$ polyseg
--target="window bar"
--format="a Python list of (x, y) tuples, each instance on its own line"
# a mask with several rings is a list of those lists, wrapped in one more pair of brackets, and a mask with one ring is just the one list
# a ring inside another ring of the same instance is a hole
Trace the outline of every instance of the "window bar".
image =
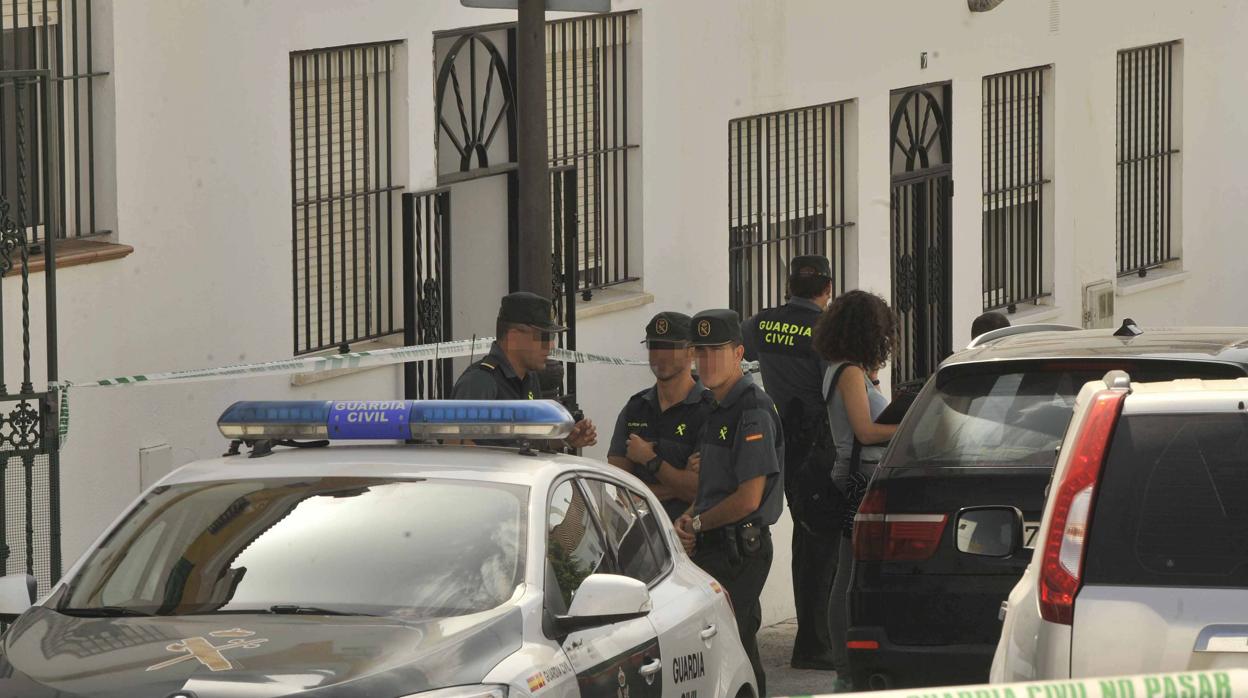
[[(92, 0), (85, 0), (86, 16), (86, 70), (89, 77), (87, 81), (87, 130), (88, 184), (89, 228), (88, 233), (93, 234), (98, 232), (96, 221), (95, 190), (94, 106), (94, 86), (96, 78), (93, 67), (92, 30)], [(47, 15), (45, 10), (45, 24)]]
[(770, 224), (770, 234), (774, 244), (769, 246), (769, 260), (772, 273), (767, 289), (767, 297), (760, 310), (774, 305), (777, 285), (784, 273), (782, 253), (783, 219), (785, 214), (782, 187), (787, 188), (787, 184), (784, 180), (783, 162), (785, 157), (784, 146), (782, 139), (782, 116), (774, 116), (774, 149), (771, 164), (772, 173), (776, 180), (774, 189), (775, 197)]
[(1153, 225), (1151, 250), (1154, 263), (1161, 263), (1165, 261), (1161, 247), (1162, 224), (1160, 219), (1161, 207), (1161, 196), (1159, 172), (1160, 158), (1169, 156), (1163, 154), (1161, 139), (1161, 113), (1162, 108), (1161, 97), (1162, 80), (1160, 72), (1163, 48), (1159, 46), (1153, 50), (1153, 58), (1152, 67), (1154, 75), (1153, 86), (1153, 113), (1152, 134), (1154, 157), (1150, 163), (1153, 182), (1153, 199), (1152, 203)]
[(1022, 160), (1024, 156), (1021, 135), (1024, 127), (1022, 109), (1021, 74), (1013, 73), (1007, 78), (1011, 96), (1011, 104), (1009, 110), (1011, 121), (1010, 148), (1011, 152), (1010, 169), (1011, 192), (1008, 196), (1011, 204), (1009, 211), (1009, 230), (1008, 267), (1009, 283), (1007, 287), (1009, 305), (1007, 310), (1017, 311), (1016, 302), (1020, 296), (1021, 254), (1020, 239), (1022, 194), (1020, 187), (1022, 183), (1021, 170)]
[(1144, 61), (1142, 53), (1137, 50), (1134, 54), (1134, 107), (1135, 111), (1132, 137), (1133, 143), (1132, 175), (1133, 181), (1133, 196), (1135, 223), (1134, 228), (1135, 232), (1133, 262), (1134, 268), (1139, 271), (1143, 271), (1142, 256), (1145, 235), (1143, 199), (1142, 195), (1141, 158), (1143, 154), (1144, 108)]
[[(72, 81), (74, 177), (74, 199), (75, 235), (82, 235), (81, 218), (81, 209), (82, 193), (80, 123), (80, 100), (79, 81), (76, 79)], [(74, 75), (79, 75), (79, 40), (78, 21), (79, 17), (78, 0), (72, 0), (72, 48), (71, 52)], [(45, 226), (50, 222), (45, 221)]]
[(373, 99), (373, 180), (377, 193), (371, 197), (369, 209), (375, 209), (375, 233), (377, 240), (375, 254), (378, 271), (376, 282), (376, 316), (378, 332), (393, 329), (383, 314), (383, 277), (387, 286), (393, 284), (393, 275), (380, 273), (387, 268), (383, 264), (383, 252), (394, 243), (389, 237), (391, 228), (382, 225), (382, 197), (389, 195), (383, 192), (381, 173), (381, 152), (382, 144), (380, 124), (380, 81), (381, 47), (376, 46), (372, 48), (373, 67), (372, 78), (374, 82)]
[[(378, 188), (389, 188), (393, 182), (392, 168), (393, 164), (392, 131), (392, 87), (391, 83), (392, 63), (392, 51), (390, 46), (386, 45), (383, 51), (386, 63), (385, 82), (385, 120), (386, 166), (385, 187)], [(394, 197), (392, 192), (385, 192), (386, 213), (385, 237), (388, 242), (388, 270), (395, 270), (393, 235), (393, 203)], [(394, 321), (395, 301), (395, 293), (394, 284), (391, 280), (388, 284), (389, 294), (388, 302), (389, 312), (389, 319), (388, 330), (393, 331), (397, 328)]]
[[(768, 229), (769, 210), (771, 197), (771, 181), (768, 155), (770, 150), (770, 120), (762, 117), (759, 121), (758, 157), (759, 181), (760, 185), (758, 213), (759, 223), (756, 233), (759, 243), (769, 240)], [(764, 282), (767, 268), (766, 245), (759, 244), (755, 249), (758, 263), (757, 270), (760, 283), (755, 284), (754, 302), (751, 306), (751, 311), (762, 306), (765, 291)]]
[[(290, 108), (291, 175), (292, 209), (292, 251), (298, 251), (298, 218), (300, 198), (297, 185), (297, 156), (295, 88), (296, 82), (295, 59), (292, 55), (289, 60)], [(292, 255), (292, 287), (296, 296), (294, 300), (295, 306), (292, 314), (293, 326), (292, 337), (294, 341), (294, 353), (299, 354), (299, 304), (297, 294), (297, 290), (299, 286), (298, 271), (298, 253)]]
[(321, 81), (321, 62), (322, 55), (313, 55), (314, 77), (312, 87), (314, 94), (314, 116), (316, 168), (316, 216), (317, 302), (316, 324), (317, 328), (317, 349), (325, 346), (324, 297), (324, 271), (322, 198), (321, 129), (320, 89)]
[(1124, 214), (1126, 202), (1125, 197), (1123, 172), (1124, 94), (1124, 70), (1125, 58), (1123, 53), (1119, 52), (1117, 59), (1117, 92), (1116, 119), (1117, 123), (1116, 144), (1117, 205), (1116, 209), (1118, 273), (1122, 273), (1124, 268), (1125, 252), (1125, 242), (1124, 237), (1125, 223)]
[[(348, 338), (348, 310), (347, 293), (348, 281), (347, 266), (346, 209), (350, 200), (346, 190), (346, 161), (345, 145), (346, 141), (345, 118), (345, 50), (337, 52), (338, 72), (337, 76), (338, 98), (338, 146), (339, 158), (338, 162), (339, 172), (338, 182), (339, 218), (339, 252), (341, 315), (339, 342), (345, 344)], [(341, 349), (348, 349), (335, 342)]]
[[(0, 164), (9, 162), (7, 150), (8, 132), (8, 123), (0, 124)], [(7, 167), (0, 167), (0, 196), (7, 197), (9, 192), (7, 177)], [(5, 43), (4, 38), (6, 33), (0, 29), (0, 64), (3, 64)], [(6, 114), (5, 105), (5, 97), (8, 90), (0, 88), (0, 114)], [(3, 375), (0, 371), (0, 387), (3, 383)], [(0, 496), (0, 507), (4, 499)], [(0, 362), (0, 368), (2, 368), (2, 362)]]
[[(353, 301), (354, 308), (352, 322), (354, 337), (360, 337), (360, 295), (358, 291), (359, 255), (357, 214), (358, 202), (357, 195), (360, 190), (358, 186), (357, 139), (358, 129), (356, 49), (351, 49), (348, 64), (349, 64), (351, 104), (351, 187), (352, 191), (351, 206), (351, 254)], [(367, 279), (367, 265), (365, 265), (365, 274)]]
[[(370, 197), (365, 196), (356, 204), (363, 203), (364, 244), (365, 294), (365, 333), (371, 336), (373, 332), (372, 282), (373, 270), (373, 249), (372, 241), (373, 229), (371, 224)], [(370, 137), (369, 128), (369, 84), (372, 74), (368, 67), (368, 53), (371, 49), (363, 49), (360, 54), (362, 99), (361, 101), (363, 142), (362, 147), (364, 191), (370, 191), (370, 162), (369, 157)], [(376, 270), (378, 277), (382, 271), (379, 264)], [(378, 327), (379, 334), (382, 329)]]
[[(839, 119), (833, 121), (839, 136), (839, 151), (836, 155), (837, 159), (835, 164), (839, 167), (840, 175), (839, 179), (841, 207), (840, 212), (841, 223), (848, 222), (846, 192), (846, 163), (845, 104), (843, 103), (838, 107)], [(846, 277), (847, 253), (845, 234), (843, 227), (839, 232), (840, 240), (840, 254), (841, 290), (844, 291), (847, 287)]]
[(1174, 117), (1173, 87), (1174, 83), (1174, 44), (1166, 46), (1166, 195), (1166, 236), (1163, 241), (1166, 245), (1166, 257), (1170, 259), (1173, 255), (1171, 232), (1171, 225), (1173, 221), (1172, 199), (1174, 182), (1172, 166), (1174, 159), (1173, 121)]
[[(617, 145), (626, 145), (628, 141), (628, 68), (629, 16), (621, 15), (616, 20), (620, 28), (620, 37), (616, 51), (620, 65), (620, 83), (621, 97), (620, 106), (622, 125)], [(622, 225), (620, 229), (624, 240), (623, 269), (624, 278), (629, 275), (629, 261), (627, 255), (627, 250), (629, 231), (629, 192), (626, 184), (629, 180), (628, 150), (618, 150), (616, 157), (621, 162), (623, 176), (621, 181), (622, 197)]]
[[(311, 334), (311, 286), (310, 257), (311, 253), (309, 216), (310, 206), (307, 202), (310, 180), (308, 173), (308, 164), (309, 158), (308, 145), (310, 140), (308, 134), (308, 68), (307, 53), (300, 56), (301, 67), (300, 71), (302, 111), (302, 153), (303, 187), (302, 198), (304, 254), (304, 306), (305, 324), (304, 328), (305, 342), (302, 349), (307, 350), (312, 345)], [(300, 196), (296, 190), (295, 195)]]

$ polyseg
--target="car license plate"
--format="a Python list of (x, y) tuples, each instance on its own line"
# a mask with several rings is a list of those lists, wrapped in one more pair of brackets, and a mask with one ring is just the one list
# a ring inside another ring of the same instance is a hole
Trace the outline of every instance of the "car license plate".
[(1036, 540), (1041, 526), (1040, 522), (1025, 522), (1023, 526), (1024, 549), (1034, 549), (1036, 546)]

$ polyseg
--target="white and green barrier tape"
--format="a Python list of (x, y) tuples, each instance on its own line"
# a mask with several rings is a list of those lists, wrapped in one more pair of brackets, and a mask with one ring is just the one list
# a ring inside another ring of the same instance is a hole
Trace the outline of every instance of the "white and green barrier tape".
[[(122, 376), (85, 381), (64, 380), (51, 383), (49, 387), (59, 391), (58, 435), (61, 445), (65, 443), (69, 428), (69, 393), (71, 389), (198, 382), (379, 367), (417, 361), (483, 356), (489, 352), (494, 339), (490, 337), (348, 353), (336, 355), (295, 358), (265, 362)], [(594, 353), (553, 348), (550, 357), (563, 362), (625, 366), (648, 366), (648, 360), (628, 359)], [(743, 362), (743, 367), (750, 371), (758, 366), (756, 362)]]

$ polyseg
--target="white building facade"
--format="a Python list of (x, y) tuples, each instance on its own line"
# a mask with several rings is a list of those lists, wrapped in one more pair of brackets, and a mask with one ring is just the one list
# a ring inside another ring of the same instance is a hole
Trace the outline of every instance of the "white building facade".
[[(1111, 325), (1129, 316), (1144, 325), (1246, 324), (1238, 204), (1248, 191), (1239, 172), (1248, 125), (1240, 115), (1248, 4), (1141, 0), (1007, 0), (992, 12), (970, 13), (964, 0), (615, 0), (612, 15), (585, 19), (562, 15), (548, 32), (551, 166), (577, 168), (578, 257), (577, 349), (639, 359), (644, 323), (657, 311), (732, 306), (747, 312), (778, 302), (785, 258), (815, 249), (833, 256), (839, 288), (865, 288), (887, 297), (905, 318), (907, 354), (893, 367), (896, 381), (921, 376), (948, 351), (966, 343), (972, 318), (997, 308), (1019, 322)], [(2, 56), (29, 41), (45, 59), (79, 54), (62, 89), (66, 180), (65, 257), (58, 274), (60, 376), (73, 380), (251, 362), (400, 344), (406, 317), (421, 324), (417, 341), (491, 335), (498, 297), (509, 290), (514, 125), (506, 110), (514, 12), (467, 9), (455, 0), (111, 0), (36, 3), (34, 18), (5, 6)], [(405, 391), (401, 367), (181, 385), (72, 390), (70, 434), (61, 457), (62, 554), (71, 561), (132, 498), (169, 468), (225, 450), (214, 420), (237, 399), (394, 398)], [(584, 364), (577, 369), (577, 403), (600, 427), (599, 457), (624, 398), (651, 380), (646, 369)], [(781, 524), (763, 612), (769, 621), (792, 616), (786, 521)], [(417, 296), (403, 297), (404, 196), (417, 237), (407, 256), (418, 268)], [(4, 280), (4, 316), (18, 318), (17, 277)], [(21, 353), (12, 329), (3, 339), (9, 357)], [(33, 67), (15, 52), (0, 68)]]

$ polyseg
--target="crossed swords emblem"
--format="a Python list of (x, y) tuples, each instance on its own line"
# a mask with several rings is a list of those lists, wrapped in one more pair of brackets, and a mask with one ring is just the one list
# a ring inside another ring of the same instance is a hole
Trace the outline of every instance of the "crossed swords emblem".
[[(210, 670), (215, 672), (233, 669), (233, 663), (224, 657), (223, 652), (234, 649), (257, 649), (269, 640), (262, 638), (254, 638), (256, 633), (238, 628), (234, 629), (210, 632), (208, 638), (200, 636), (188, 638), (167, 645), (166, 649), (171, 652), (182, 653), (181, 656), (147, 667), (146, 671), (158, 671), (193, 659), (198, 661)], [(220, 645), (213, 645), (213, 638), (224, 639), (228, 641)]]

